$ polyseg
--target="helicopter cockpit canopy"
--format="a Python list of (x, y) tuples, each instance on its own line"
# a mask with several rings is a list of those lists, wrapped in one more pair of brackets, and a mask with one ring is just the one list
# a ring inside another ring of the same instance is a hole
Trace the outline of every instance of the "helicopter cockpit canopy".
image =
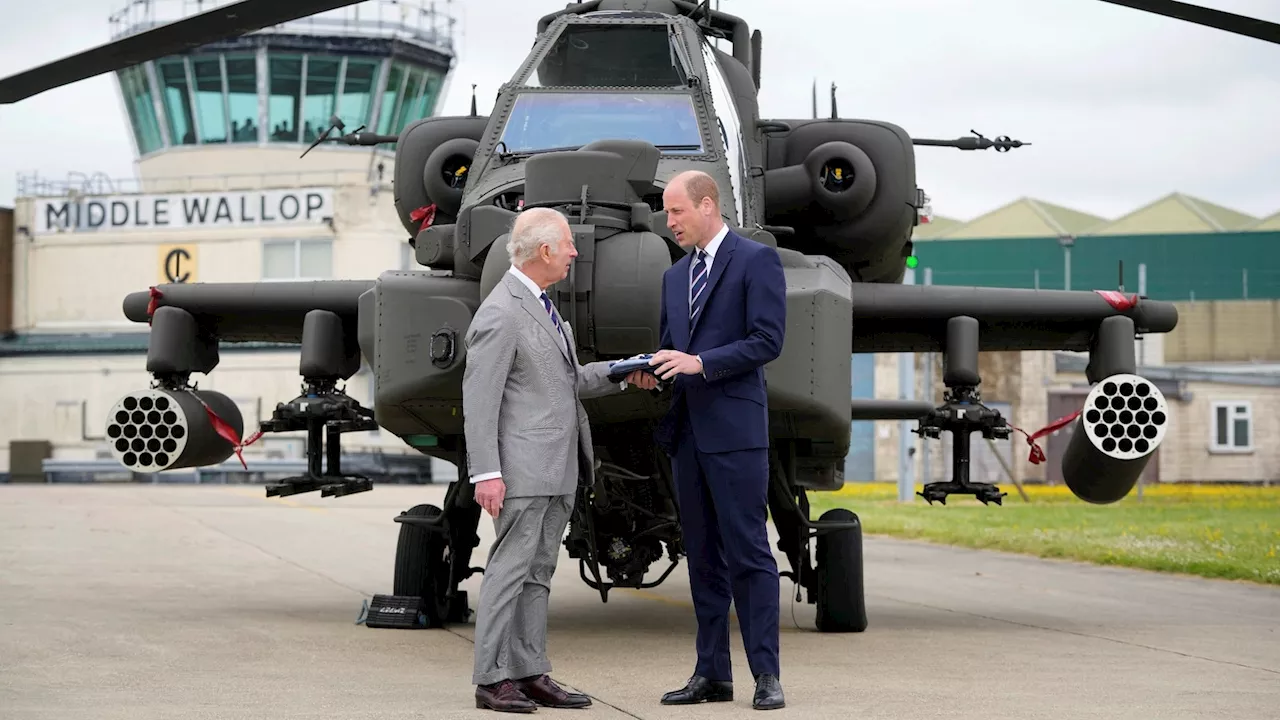
[(592, 14), (563, 27), (524, 84), (531, 87), (687, 87), (690, 73), (683, 59), (683, 51), (679, 48), (674, 26), (666, 23), (603, 24), (591, 22)]
[(650, 13), (591, 13), (562, 25), (533, 69), (516, 86), (516, 96), (501, 133), (502, 152), (517, 154), (576, 148), (602, 138), (643, 140), (657, 146), (663, 154), (698, 155), (707, 152), (704, 129), (699, 122), (689, 78), (692, 74), (675, 27)]

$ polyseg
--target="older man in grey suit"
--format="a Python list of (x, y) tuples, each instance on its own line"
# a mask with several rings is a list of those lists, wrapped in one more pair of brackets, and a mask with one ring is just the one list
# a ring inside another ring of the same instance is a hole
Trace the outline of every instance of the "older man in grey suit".
[(636, 370), (622, 384), (608, 381), (608, 362), (578, 363), (572, 329), (555, 311), (545, 289), (565, 277), (576, 253), (567, 220), (557, 211), (537, 207), (518, 214), (507, 245), (512, 267), (480, 305), (468, 331), (463, 400), (468, 469), (478, 503), (494, 518), (496, 536), (483, 577), (477, 609), (473, 679), (477, 708), (529, 713), (539, 707), (585, 707), (592, 704), (587, 696), (564, 691), (546, 675), (552, 669), (546, 654), (546, 619), (550, 581), (556, 566), (561, 540), (574, 504), (580, 474), (591, 475), (594, 456), (587, 415), (579, 399), (623, 391), (628, 383), (648, 389), (657, 385), (654, 377)]

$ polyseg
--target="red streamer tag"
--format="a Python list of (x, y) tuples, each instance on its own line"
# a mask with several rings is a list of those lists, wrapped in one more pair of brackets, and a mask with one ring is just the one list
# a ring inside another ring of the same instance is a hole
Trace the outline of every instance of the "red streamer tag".
[(429, 205), (418, 208), (410, 212), (410, 219), (416, 222), (421, 221), (419, 232), (426, 229), (432, 225), (436, 211), (436, 206), (434, 203)]
[(163, 294), (154, 286), (151, 286), (149, 290), (149, 302), (147, 308), (148, 325), (150, 324), (158, 305), (159, 300), (163, 298)]
[(217, 415), (215, 411), (201, 398), (188, 388), (188, 391), (204, 408), (216, 433), (233, 445), (235, 454), (241, 463), (243, 468), (247, 470), (247, 465), (242, 454), (242, 450), (260, 438), (263, 434), (260, 429), (243, 442), (233, 427)]
[(1136, 294), (1127, 297), (1123, 294), (1117, 291), (1105, 290), (1094, 290), (1115, 309), (1122, 312), (1130, 309), (1136, 306), (1139, 302), (1139, 298)]
[(1046, 460), (1045, 454), (1035, 441), (1039, 438), (1046, 436), (1064, 427), (1078, 418), (1082, 411), (1078, 410), (1057, 420), (1032, 434), (1028, 434), (1022, 429), (1011, 426), (1015, 430), (1026, 436), (1028, 444), (1031, 448), (1028, 459), (1033, 464), (1040, 464)]

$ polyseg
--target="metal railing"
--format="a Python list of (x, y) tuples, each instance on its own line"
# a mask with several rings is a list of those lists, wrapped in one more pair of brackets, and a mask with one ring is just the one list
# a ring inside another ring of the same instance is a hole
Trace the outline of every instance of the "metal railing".
[[(367, 0), (361, 3), (268, 27), (255, 32), (279, 32), (392, 38), (429, 44), (453, 51), (453, 35), (457, 20), (452, 11), (452, 0)], [(109, 16), (110, 34), (112, 41), (227, 5), (235, 0), (131, 0), (125, 7)]]
[[(306, 459), (245, 459), (244, 467), (234, 458), (218, 465), (157, 473), (134, 473), (112, 459), (84, 460), (50, 459), (42, 460), (42, 470), (46, 483), (92, 483), (121, 482), (191, 484), (250, 484), (279, 480), (307, 473)], [(400, 462), (394, 456), (369, 454), (343, 455), (341, 461), (343, 472), (365, 475), (376, 483), (427, 484), (435, 482), (429, 462), (415, 456)]]
[(102, 173), (87, 174), (79, 172), (69, 172), (64, 180), (42, 177), (39, 173), (17, 173), (15, 197), (45, 197), (100, 196), (126, 194), (247, 190), (309, 186), (366, 186), (375, 185), (392, 188), (391, 173), (384, 170), (380, 181), (376, 167), (372, 172), (362, 169), (338, 170), (307, 170), (287, 172), (235, 173), (137, 178), (112, 178)]

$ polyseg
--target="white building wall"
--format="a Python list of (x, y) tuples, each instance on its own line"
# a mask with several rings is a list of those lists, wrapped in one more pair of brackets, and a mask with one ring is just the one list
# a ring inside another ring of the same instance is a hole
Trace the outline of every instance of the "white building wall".
[[(401, 268), (407, 233), (398, 221), (390, 189), (375, 191), (366, 184), (333, 187), (313, 186), (288, 190), (201, 192), (170, 196), (114, 196), (103, 201), (122, 201), (131, 213), (137, 199), (149, 227), (93, 232), (39, 232), (49, 199), (20, 198), (15, 205), (15, 225), (31, 231), (15, 233), (15, 325), (18, 330), (61, 331), (94, 328), (145, 329), (124, 319), (120, 305), (126, 295), (169, 281), (165, 274), (165, 258), (173, 249), (185, 250), (190, 259), (179, 266), (179, 272), (195, 271), (189, 282), (260, 282), (264, 278), (264, 247), (270, 242), (293, 241), (319, 243), (328, 246), (324, 273), (308, 279), (373, 279), (384, 270)], [(211, 220), (219, 199), (227, 198), (234, 215), (240, 215), (242, 199), (251, 215), (254, 205), (278, 205), (283, 192), (305, 199), (307, 192), (324, 197), (324, 205), (309, 222), (245, 222), (234, 226)], [(157, 201), (170, 210), (159, 217), (176, 216), (183, 201), (209, 203), (208, 222), (190, 228), (168, 229), (155, 226)]]
[[(331, 153), (319, 148), (300, 161), (294, 153), (276, 149), (224, 147), (171, 153), (146, 160), (137, 192), (94, 198), (109, 209), (115, 200), (131, 214), (126, 226), (77, 232), (47, 230), (45, 204), (67, 199), (19, 197), (15, 204), (15, 241), (15, 328), (20, 334), (147, 333), (147, 325), (126, 321), (121, 304), (127, 295), (166, 282), (164, 258), (176, 248), (189, 255), (180, 271), (194, 273), (187, 281), (217, 283), (264, 281), (264, 246), (279, 241), (311, 241), (328, 248), (327, 261), (312, 265), (326, 270), (311, 279), (373, 279), (386, 270), (413, 267), (406, 243), (409, 235), (397, 219), (391, 188), (392, 162), (385, 154), (343, 149)], [(82, 459), (109, 456), (102, 434), (109, 409), (125, 392), (150, 386), (143, 354), (64, 355), (0, 357), (0, 393), (7, 411), (0, 414), (0, 471), (9, 469), (9, 443), (13, 440), (50, 440), (55, 458)], [(276, 405), (300, 394), (297, 351), (233, 351), (224, 344), (218, 367), (209, 375), (193, 374), (192, 379), (200, 388), (218, 390), (236, 400), (244, 417), (247, 437)], [(239, 221), (241, 197), (250, 212), (265, 196), (269, 207), (286, 192), (298, 196), (309, 191), (324, 195), (323, 208), (294, 222), (263, 222), (259, 213), (246, 212), (247, 221)], [(414, 452), (389, 432), (344, 433), (344, 451)], [(246, 450), (246, 456), (301, 457), (303, 434), (267, 434)], [(185, 198), (211, 202), (206, 221), (193, 227), (157, 227), (155, 212), (157, 198), (171, 223)], [(367, 367), (346, 384), (347, 393), (372, 408), (372, 384)], [(234, 222), (212, 220), (219, 198), (228, 198)], [(432, 464), (437, 477), (454, 478), (453, 465), (438, 461)], [(373, 166), (384, 163), (381, 182)], [(135, 206), (147, 225), (139, 227)]]

